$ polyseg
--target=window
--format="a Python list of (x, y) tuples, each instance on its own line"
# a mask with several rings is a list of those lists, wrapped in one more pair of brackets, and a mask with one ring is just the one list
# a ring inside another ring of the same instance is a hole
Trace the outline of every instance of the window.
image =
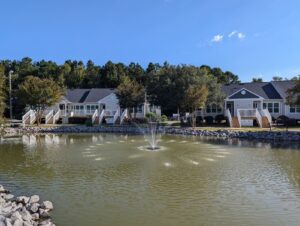
[(263, 109), (269, 109), (267, 110), (271, 113), (280, 113), (280, 104), (277, 102), (270, 102), (268, 103), (263, 103)]
[(143, 111), (143, 105), (139, 105), (136, 109), (137, 114), (138, 113), (142, 113)]
[(210, 104), (212, 105), (207, 105), (206, 109), (206, 113), (221, 113), (222, 111), (222, 107), (216, 104)]
[(290, 107), (290, 113), (300, 113), (300, 105), (293, 105), (291, 106)]

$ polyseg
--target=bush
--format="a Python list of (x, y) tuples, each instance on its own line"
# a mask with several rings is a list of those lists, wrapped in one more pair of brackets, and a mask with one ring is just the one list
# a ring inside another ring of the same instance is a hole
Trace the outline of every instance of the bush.
[(151, 112), (147, 112), (149, 113), (146, 113), (145, 118), (146, 116), (146, 120), (147, 119), (150, 121), (158, 121), (158, 117), (155, 113)]
[(147, 123), (147, 119), (145, 118), (135, 118), (129, 119), (131, 118), (128, 118), (124, 119), (124, 124), (130, 125), (133, 124), (145, 124)]
[(213, 124), (214, 120), (215, 119), (211, 116), (208, 116), (204, 117), (204, 118), (206, 122), (206, 124)]
[(215, 117), (215, 121), (219, 124), (223, 121), (226, 120), (225, 116), (223, 115), (218, 115)]
[(85, 121), (85, 125), (88, 127), (92, 127), (93, 126), (92, 119), (90, 118)]
[(167, 116), (166, 115), (162, 115), (161, 117), (161, 121), (164, 122), (168, 120)]
[(279, 116), (276, 120), (276, 124), (280, 124), (287, 125), (289, 118), (287, 117), (288, 116), (283, 115)]

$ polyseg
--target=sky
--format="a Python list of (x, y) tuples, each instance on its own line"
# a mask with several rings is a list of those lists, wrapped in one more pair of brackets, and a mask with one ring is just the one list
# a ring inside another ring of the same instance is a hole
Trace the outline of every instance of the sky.
[(0, 36), (0, 59), (15, 59), (20, 60), (24, 57), (29, 56), (35, 61), (43, 59), (61, 63), (69, 59), (86, 61), (90, 59), (97, 64), (103, 65), (109, 60), (126, 63), (138, 62), (145, 68), (149, 62), (162, 63), (167, 60), (170, 64), (177, 64), (208, 65), (212, 67), (219, 67), (223, 70), (228, 70), (238, 75), (243, 82), (251, 81), (253, 77), (260, 77), (267, 81), (274, 76), (280, 76), (289, 78), (300, 74), (300, 0), (294, 0), (25, 0), (0, 0), (1, 11), (0, 16), (1, 25)]

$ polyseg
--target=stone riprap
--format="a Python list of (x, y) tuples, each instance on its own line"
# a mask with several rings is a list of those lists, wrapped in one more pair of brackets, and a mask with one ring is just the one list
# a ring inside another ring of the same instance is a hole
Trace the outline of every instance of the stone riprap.
[[(214, 131), (188, 128), (164, 127), (159, 127), (159, 131), (163, 133), (170, 134), (184, 135), (199, 136), (211, 137), (234, 138), (238, 138), (256, 140), (265, 140), (288, 141), (293, 141), (300, 142), (300, 132), (292, 131), (287, 132), (283, 131), (255, 131), (257, 132), (249, 131), (240, 131), (223, 129)], [(2, 134), (6, 136), (15, 136), (25, 134), (57, 133), (119, 133), (140, 134), (147, 130), (147, 127), (120, 126), (95, 126), (91, 127), (83, 126), (54, 126), (52, 127), (35, 127), (13, 128), (3, 128)]]
[(40, 202), (40, 199), (38, 195), (34, 195), (30, 197), (24, 196), (20, 196), (16, 197), (13, 195), (6, 189), (0, 184), (0, 226), (55, 226), (55, 224), (51, 221), (49, 213), (53, 208), (52, 202), (48, 201)]

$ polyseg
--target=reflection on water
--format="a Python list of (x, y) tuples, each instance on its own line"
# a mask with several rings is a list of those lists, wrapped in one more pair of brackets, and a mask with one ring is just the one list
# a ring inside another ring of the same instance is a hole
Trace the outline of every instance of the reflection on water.
[(170, 136), (163, 136), (160, 143), (163, 148), (155, 152), (145, 151), (145, 142), (143, 136), (136, 136), (105, 134), (66, 135), (68, 134), (28, 136), (0, 139), (0, 184), (2, 183), (18, 194), (40, 194), (42, 198), (52, 200), (56, 206), (53, 216), (57, 225), (89, 225), (93, 226), (104, 225), (231, 225), (299, 225), (300, 219), (300, 148), (298, 143), (275, 143), (205, 138)]

